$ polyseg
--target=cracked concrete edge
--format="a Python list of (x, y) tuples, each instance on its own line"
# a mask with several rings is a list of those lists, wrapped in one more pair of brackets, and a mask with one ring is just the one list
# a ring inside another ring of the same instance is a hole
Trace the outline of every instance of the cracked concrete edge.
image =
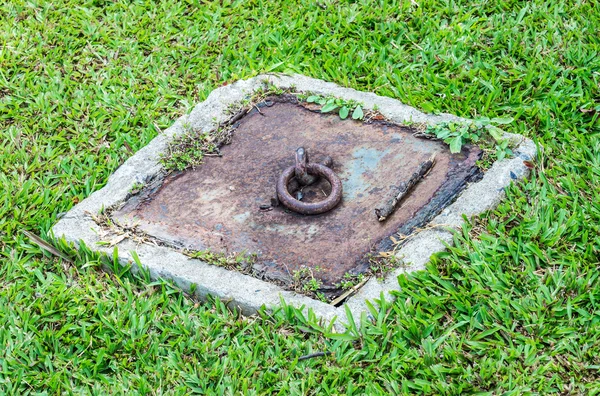
[[(83, 243), (89, 248), (109, 255), (113, 255), (113, 248), (99, 245), (101, 229), (89, 215), (99, 213), (102, 209), (123, 203), (134, 183), (144, 183), (161, 172), (160, 156), (173, 136), (181, 135), (189, 129), (210, 131), (229, 118), (229, 108), (249, 97), (266, 82), (281, 88), (295, 87), (299, 91), (334, 96), (362, 103), (366, 109), (377, 108), (386, 117), (395, 123), (435, 123), (463, 119), (449, 114), (427, 115), (394, 99), (338, 86), (334, 84), (300, 75), (261, 75), (216, 89), (204, 101), (196, 106), (189, 115), (180, 117), (175, 123), (132, 156), (109, 177), (107, 184), (70, 210), (52, 229), (53, 235), (76, 245)], [(131, 239), (117, 243), (119, 260), (124, 266), (134, 262), (130, 251), (135, 251), (153, 279), (162, 278), (171, 280), (179, 287), (189, 292), (195, 283), (195, 294), (202, 299), (212, 295), (231, 302), (247, 315), (257, 312), (261, 307), (272, 308), (280, 305), (280, 297), (293, 306), (302, 307), (305, 313), (312, 311), (327, 324), (336, 318), (336, 330), (342, 330), (347, 320), (344, 307), (336, 308), (328, 304), (285, 290), (280, 287), (240, 273), (211, 265), (188, 257), (168, 247), (142, 244), (136, 245)], [(482, 181), (471, 186), (448, 208), (434, 220), (434, 224), (461, 224), (463, 211), (469, 217), (496, 206), (503, 194), (504, 189), (512, 180), (510, 172), (518, 179), (526, 176), (528, 172), (522, 161), (535, 155), (535, 147), (532, 142), (517, 135), (505, 134), (512, 139), (521, 139), (516, 151), (518, 157), (498, 162), (487, 172)], [(452, 239), (451, 232), (436, 229), (416, 233), (398, 252), (411, 267), (396, 270), (382, 283), (372, 278), (347, 304), (355, 318), (367, 309), (366, 301), (376, 299), (398, 289), (397, 276), (402, 272), (423, 269), (432, 254), (443, 250)], [(469, 200), (469, 196), (476, 197), (475, 203)]]
[[(209, 295), (218, 297), (230, 306), (238, 309), (245, 315), (255, 314), (263, 305), (268, 309), (280, 306), (280, 297), (287, 303), (296, 307), (302, 307), (305, 314), (312, 310), (326, 325), (335, 319), (339, 312), (335, 307), (296, 293), (284, 290), (278, 286), (241, 273), (206, 263), (200, 260), (193, 259), (171, 248), (156, 245), (142, 244), (127, 239), (117, 243), (117, 254), (120, 265), (131, 266), (134, 273), (136, 269), (132, 251), (137, 254), (141, 263), (149, 272), (152, 279), (171, 280), (176, 286), (189, 293), (193, 292), (198, 298), (205, 300)], [(98, 244), (106, 240), (99, 236), (99, 226), (88, 216), (65, 216), (51, 229), (55, 238), (63, 238), (66, 242), (74, 244), (77, 249), (83, 244), (89, 249), (111, 257), (114, 253), (114, 248)], [(343, 330), (344, 319), (336, 325), (337, 330)]]

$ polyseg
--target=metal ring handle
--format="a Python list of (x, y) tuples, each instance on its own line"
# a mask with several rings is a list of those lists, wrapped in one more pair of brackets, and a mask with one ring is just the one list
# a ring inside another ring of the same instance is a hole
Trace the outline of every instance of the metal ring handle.
[(329, 168), (323, 165), (316, 163), (307, 163), (306, 170), (311, 174), (320, 176), (326, 179), (331, 185), (332, 190), (328, 197), (322, 201), (314, 203), (308, 203), (302, 202), (294, 198), (288, 191), (288, 182), (294, 177), (296, 166), (291, 166), (286, 168), (278, 180), (276, 187), (277, 195), (280, 202), (289, 209), (301, 214), (311, 215), (324, 213), (332, 209), (341, 201), (342, 195), (342, 183), (335, 173)]

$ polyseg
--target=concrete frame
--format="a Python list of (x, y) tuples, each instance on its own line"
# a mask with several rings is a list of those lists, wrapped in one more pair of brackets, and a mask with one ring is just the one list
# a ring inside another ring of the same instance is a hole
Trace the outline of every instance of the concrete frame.
[[(280, 88), (293, 88), (298, 91), (333, 96), (362, 103), (367, 110), (375, 108), (392, 122), (433, 124), (446, 121), (466, 121), (450, 114), (428, 115), (393, 99), (338, 86), (334, 84), (300, 75), (261, 75), (216, 89), (205, 100), (130, 158), (109, 177), (107, 184), (74, 207), (53, 226), (54, 237), (62, 238), (78, 247), (82, 243), (90, 249), (111, 255), (114, 248), (100, 245), (102, 232), (90, 215), (123, 202), (134, 184), (145, 183), (163, 170), (158, 160), (172, 138), (185, 132), (188, 127), (208, 132), (230, 117), (228, 109), (268, 83)], [(452, 234), (448, 229), (462, 226), (464, 215), (470, 218), (495, 207), (504, 196), (505, 190), (512, 182), (528, 176), (529, 172), (523, 161), (532, 159), (536, 154), (536, 146), (531, 140), (518, 135), (505, 133), (505, 138), (510, 139), (515, 156), (496, 162), (484, 175), (483, 179), (468, 186), (455, 201), (429, 223), (429, 227), (414, 233), (396, 253), (406, 265), (389, 273), (382, 282), (372, 278), (345, 303), (355, 318), (367, 309), (367, 300), (376, 305), (376, 299), (383, 297), (389, 301), (394, 299), (390, 292), (399, 288), (397, 278), (401, 273), (422, 270), (433, 254), (445, 250), (447, 244), (452, 244)], [(132, 251), (136, 251), (143, 266), (148, 269), (153, 279), (170, 279), (184, 291), (190, 291), (195, 283), (194, 293), (203, 300), (210, 294), (231, 302), (246, 315), (253, 314), (262, 306), (272, 308), (279, 305), (282, 297), (288, 304), (312, 311), (327, 323), (337, 318), (336, 328), (347, 322), (345, 306), (336, 307), (284, 289), (276, 285), (233, 271), (190, 258), (170, 247), (136, 243), (128, 238), (117, 243), (119, 260), (124, 266), (133, 264)]]

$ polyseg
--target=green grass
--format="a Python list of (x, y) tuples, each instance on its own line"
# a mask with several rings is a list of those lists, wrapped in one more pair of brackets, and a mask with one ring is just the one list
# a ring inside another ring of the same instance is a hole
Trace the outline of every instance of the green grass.
[[(13, 0), (0, 2), (0, 393), (180, 394), (196, 390), (218, 394), (354, 394), (401, 393), (456, 394), (482, 392), (490, 394), (600, 394), (600, 126), (595, 109), (600, 103), (600, 15), (595, 1), (378, 1), (262, 2), (78, 1), (28, 2)], [(219, 301), (199, 305), (167, 285), (124, 273), (117, 276), (101, 271), (95, 256), (80, 252), (72, 264), (45, 256), (19, 230), (45, 235), (59, 215), (100, 187), (121, 163), (218, 86), (265, 71), (296, 72), (389, 96), (430, 112), (448, 112), (468, 117), (512, 117), (516, 120), (503, 129), (532, 137), (545, 149), (531, 179), (509, 190), (507, 199), (499, 208), (456, 234), (455, 247), (433, 260), (427, 270), (401, 278), (397, 302), (383, 306), (373, 323), (364, 321), (362, 330), (336, 336), (318, 330), (289, 307), (269, 316), (242, 318)], [(296, 362), (299, 355), (328, 350), (332, 355)]]

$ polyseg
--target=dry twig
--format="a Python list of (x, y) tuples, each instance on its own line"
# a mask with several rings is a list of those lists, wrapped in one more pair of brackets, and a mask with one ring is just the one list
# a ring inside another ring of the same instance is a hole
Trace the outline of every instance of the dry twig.
[(379, 207), (375, 208), (375, 213), (379, 222), (384, 221), (396, 210), (399, 203), (418, 182), (423, 179), (435, 163), (435, 153), (428, 160), (421, 163), (418, 168), (406, 182), (401, 182), (398, 186), (394, 186), (391, 191), (390, 195)]

